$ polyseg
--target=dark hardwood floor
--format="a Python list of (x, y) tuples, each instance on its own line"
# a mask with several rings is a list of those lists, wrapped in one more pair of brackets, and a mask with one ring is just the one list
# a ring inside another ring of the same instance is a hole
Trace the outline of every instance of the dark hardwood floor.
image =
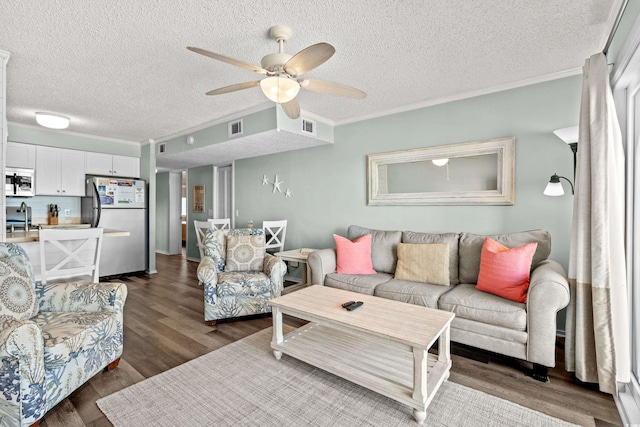
[[(48, 413), (40, 425), (44, 427), (112, 426), (94, 403), (100, 398), (271, 326), (271, 317), (265, 317), (220, 323), (214, 327), (206, 326), (203, 315), (203, 291), (197, 282), (195, 274), (197, 263), (187, 261), (180, 255), (173, 256), (157, 255), (157, 274), (128, 277), (120, 280), (128, 285), (128, 297), (125, 307), (124, 338), (124, 352), (119, 367), (111, 371), (98, 374)], [(580, 425), (602, 427), (621, 424), (613, 399), (591, 387), (577, 383), (564, 369), (562, 346), (559, 342), (557, 349), (558, 364), (550, 373), (550, 383), (541, 383), (525, 375), (527, 367), (511, 359), (453, 344), (453, 365), (450, 380)], [(286, 322), (295, 326), (301, 324), (297, 319), (287, 318)]]

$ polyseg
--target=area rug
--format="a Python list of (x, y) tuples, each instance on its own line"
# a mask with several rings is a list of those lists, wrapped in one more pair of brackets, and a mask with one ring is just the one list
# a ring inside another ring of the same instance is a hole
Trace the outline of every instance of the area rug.
[[(96, 401), (98, 406), (116, 427), (159, 426), (258, 426), (262, 427), (305, 426), (418, 426), (413, 417), (411, 408), (288, 356), (284, 355), (280, 361), (275, 359), (270, 348), (271, 327), (255, 334)], [(427, 410), (426, 426), (569, 426), (573, 425), (547, 415), (447, 380), (442, 386)]]

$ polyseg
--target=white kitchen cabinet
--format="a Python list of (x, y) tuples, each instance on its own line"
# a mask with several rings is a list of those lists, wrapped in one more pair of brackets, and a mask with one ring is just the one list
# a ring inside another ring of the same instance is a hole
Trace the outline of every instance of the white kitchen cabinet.
[(25, 169), (35, 169), (35, 145), (12, 142), (7, 142), (6, 159), (6, 167), (20, 168)]
[(106, 154), (102, 153), (86, 152), (86, 173), (99, 176), (114, 176), (136, 178), (140, 177), (140, 163), (139, 158), (134, 157)]
[(35, 172), (36, 194), (41, 195), (70, 196), (85, 196), (85, 153), (81, 151), (42, 146), (36, 146), (36, 163)]

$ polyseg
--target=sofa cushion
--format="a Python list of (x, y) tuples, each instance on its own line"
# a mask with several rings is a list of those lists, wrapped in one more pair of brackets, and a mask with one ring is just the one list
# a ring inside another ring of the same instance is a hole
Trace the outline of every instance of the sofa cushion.
[(38, 300), (34, 286), (31, 268), (28, 265), (28, 261), (20, 255), (14, 255), (0, 258), (0, 316), (9, 316), (19, 320), (28, 320), (38, 312)]
[(527, 316), (525, 304), (512, 301), (492, 294), (486, 293), (476, 289), (474, 285), (470, 284), (459, 284), (441, 296), (438, 302), (438, 308), (453, 312), (457, 317), (512, 329), (516, 330), (525, 331), (527, 323)]
[(438, 298), (452, 288), (439, 285), (430, 284), (396, 279), (392, 279), (375, 287), (374, 294), (375, 296), (432, 308), (438, 308)]
[(541, 230), (533, 230), (521, 232), (487, 236), (468, 233), (461, 233), (459, 243), (459, 282), (468, 284), (472, 283), (476, 284), (479, 273), (481, 253), (485, 237), (489, 237), (498, 242), (510, 248), (522, 246), (528, 243), (536, 242), (538, 245), (532, 261), (531, 269), (533, 270), (539, 263), (549, 257), (551, 250), (551, 236), (547, 231)]
[(375, 274), (372, 264), (371, 255), (371, 235), (365, 235), (357, 238), (352, 241), (339, 235), (333, 234), (336, 249), (336, 272), (339, 274)]
[(508, 248), (486, 236), (482, 250), (480, 270), (476, 289), (487, 292), (521, 303), (525, 303), (530, 280), (530, 270), (533, 255), (538, 243), (531, 243), (515, 248)]
[(392, 275), (385, 273), (379, 273), (372, 275), (349, 275), (333, 273), (330, 273), (326, 275), (324, 284), (327, 286), (369, 295), (373, 295), (375, 287), (383, 283), (387, 282), (392, 279)]
[(395, 274), (395, 279), (426, 283), (437, 285), (449, 286), (449, 249), (447, 244), (417, 244), (401, 243), (397, 245), (398, 259)]
[(449, 281), (451, 285), (455, 285), (459, 283), (458, 278), (458, 264), (459, 260), (458, 249), (458, 242), (460, 235), (459, 233), (442, 233), (438, 234), (430, 233), (421, 233), (409, 231), (404, 231), (402, 234), (402, 243), (427, 244), (444, 243), (449, 245)]
[(380, 272), (394, 274), (397, 261), (397, 252), (396, 247), (401, 242), (402, 236), (402, 232), (398, 231), (392, 231), (374, 230), (354, 225), (348, 227), (347, 237), (351, 240), (367, 234), (372, 234), (371, 253), (373, 268), (376, 272)]
[(216, 294), (222, 297), (226, 296), (239, 295), (262, 294), (260, 293), (270, 292), (272, 287), (270, 279), (266, 274), (261, 271), (246, 271), (242, 272), (224, 272), (218, 274), (218, 281), (216, 287)]
[[(119, 330), (116, 317), (110, 312), (85, 312), (80, 317), (78, 312), (43, 312), (30, 319), (42, 329), (42, 335), (44, 339), (44, 362), (46, 370), (54, 370), (67, 364), (70, 360), (79, 356), (81, 352), (93, 350), (97, 348), (105, 349), (122, 344), (122, 336)], [(95, 352), (96, 355), (101, 354), (107, 355), (111, 352)], [(110, 361), (96, 361), (96, 363), (102, 362), (106, 364)]]
[(227, 236), (226, 260), (225, 272), (240, 271), (251, 271), (262, 270), (264, 261), (265, 251), (265, 239), (263, 234), (261, 235), (231, 235)]

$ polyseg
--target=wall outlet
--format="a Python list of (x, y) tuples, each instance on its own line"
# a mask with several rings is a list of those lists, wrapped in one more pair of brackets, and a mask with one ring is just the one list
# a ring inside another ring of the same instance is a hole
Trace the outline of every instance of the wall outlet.
[(239, 210), (236, 210), (236, 214), (235, 212), (237, 218), (239, 215)]
[(66, 217), (70, 217), (70, 209), (65, 209), (64, 212), (64, 216)]

